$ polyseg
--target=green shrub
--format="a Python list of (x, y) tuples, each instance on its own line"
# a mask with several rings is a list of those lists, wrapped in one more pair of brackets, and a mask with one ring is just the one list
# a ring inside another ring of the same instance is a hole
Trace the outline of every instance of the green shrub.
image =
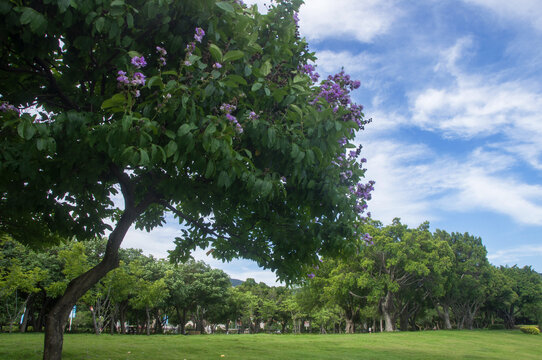
[(538, 327), (534, 325), (527, 325), (525, 326), (521, 326), (520, 329), (523, 333), (536, 335), (540, 334), (540, 331)]
[(488, 327), (489, 330), (502, 330), (506, 329), (505, 325), (503, 324), (490, 324)]

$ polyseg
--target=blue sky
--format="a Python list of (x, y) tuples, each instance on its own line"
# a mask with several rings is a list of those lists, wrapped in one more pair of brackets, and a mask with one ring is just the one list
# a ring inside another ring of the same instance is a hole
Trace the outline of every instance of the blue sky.
[[(396, 216), (412, 228), (427, 220), (433, 230), (439, 228), (452, 232), (467, 232), (481, 237), (487, 249), (490, 261), (496, 265), (530, 265), (542, 273), (542, 101), (542, 3), (538, 0), (427, 0), (417, 1), (381, 0), (307, 0), (300, 12), (300, 31), (318, 57), (317, 70), (323, 75), (339, 72), (342, 67), (363, 85), (352, 96), (364, 107), (366, 116), (374, 121), (356, 138), (363, 146), (363, 156), (367, 158), (367, 178), (377, 181), (369, 209), (375, 218), (387, 224)], [(160, 257), (165, 256), (179, 230), (173, 224), (149, 233), (130, 231), (124, 243), (124, 247), (136, 247)], [(242, 260), (224, 264), (208, 256), (201, 249), (193, 255), (241, 280), (252, 277), (270, 284), (275, 282), (274, 274), (260, 269), (253, 263)], [(270, 1), (253, 0), (263, 10), (263, 4)]]

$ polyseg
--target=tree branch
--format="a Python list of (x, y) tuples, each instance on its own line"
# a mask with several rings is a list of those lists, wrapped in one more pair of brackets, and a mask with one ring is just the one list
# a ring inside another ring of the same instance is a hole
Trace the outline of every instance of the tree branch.
[[(217, 233), (215, 228), (214, 229), (209, 226), (202, 225), (199, 219), (195, 219), (189, 216), (177, 209), (166, 201), (162, 201), (159, 203), (179, 217), (190, 223), (198, 228), (204, 232), (210, 235), (227, 240), (231, 240), (231, 237), (226, 237)], [(234, 236), (237, 237), (239, 236)]]
[(70, 109), (74, 109), (80, 112), (80, 108), (74, 103), (63, 93), (50, 70), (50, 66), (41, 59), (35, 57), (34, 61), (42, 67), (41, 72), (49, 81), (50, 86), (53, 91), (57, 93), (60, 98)]

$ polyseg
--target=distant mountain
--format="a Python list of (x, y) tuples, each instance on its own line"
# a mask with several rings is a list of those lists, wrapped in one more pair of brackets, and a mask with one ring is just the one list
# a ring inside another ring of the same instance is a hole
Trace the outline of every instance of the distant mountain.
[(232, 279), (230, 278), (231, 285), (234, 287), (241, 285), (244, 281), (236, 279)]

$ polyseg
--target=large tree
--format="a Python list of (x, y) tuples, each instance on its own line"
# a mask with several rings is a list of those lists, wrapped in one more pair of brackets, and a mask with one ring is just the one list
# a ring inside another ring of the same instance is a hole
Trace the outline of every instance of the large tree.
[[(184, 236), (177, 238), (173, 258), (182, 259), (197, 246), (213, 246), (215, 256), (224, 259), (243, 257), (252, 259), (285, 279), (302, 276), (302, 264), (317, 261), (317, 256), (347, 251), (357, 235), (353, 225), (362, 216), (373, 183), (363, 184), (364, 171), (356, 159), (360, 150), (348, 150), (356, 132), (365, 126), (361, 107), (351, 102), (349, 92), (360, 85), (342, 72), (317, 84), (318, 76), (308, 62), (315, 59), (298, 33), (296, 16), (301, 0), (280, 0), (264, 16), (237, 1), (195, 0), (164, 0), (12, 1), (0, 0), (1, 25), (0, 66), (0, 230), (26, 242), (53, 241), (59, 236), (85, 238), (109, 234), (105, 253), (99, 264), (72, 280), (47, 314), (44, 359), (61, 359), (64, 326), (75, 301), (119, 263), (118, 249), (131, 225), (149, 230), (164, 224), (166, 212), (173, 213), (184, 227)], [(118, 195), (125, 201), (123, 206), (112, 200)]]

